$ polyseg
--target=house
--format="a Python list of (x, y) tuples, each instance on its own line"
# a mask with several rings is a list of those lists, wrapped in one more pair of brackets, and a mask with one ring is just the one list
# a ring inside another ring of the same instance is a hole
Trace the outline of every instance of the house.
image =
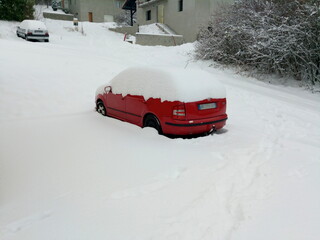
[(64, 0), (64, 5), (67, 6), (70, 12), (81, 21), (98, 22), (112, 22), (115, 15), (119, 14), (122, 10), (122, 6), (125, 0)]
[(133, 1), (137, 2), (137, 21), (139, 25), (145, 25), (155, 23), (159, 23), (167, 25), (171, 29), (176, 33), (183, 36), (185, 42), (191, 42), (196, 41), (199, 31), (200, 26), (207, 23), (212, 13), (220, 3), (232, 3), (232, 0), (142, 0), (138, 1), (134, 0), (126, 0), (129, 1)]

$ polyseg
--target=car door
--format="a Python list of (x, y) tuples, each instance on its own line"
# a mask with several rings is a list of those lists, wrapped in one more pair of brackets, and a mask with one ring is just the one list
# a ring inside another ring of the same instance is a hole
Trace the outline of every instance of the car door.
[(19, 33), (20, 31), (20, 36), (21, 36), (25, 37), (27, 30), (26, 31), (27, 25), (28, 24), (24, 21), (20, 24)]
[(18, 35), (22, 37), (23, 36), (24, 37), (23, 29), (22, 28), (23, 24), (21, 24), (21, 25), (17, 27), (17, 31)]
[(146, 104), (144, 98), (141, 96), (131, 95), (127, 95), (125, 98), (126, 110), (127, 116), (126, 114), (127, 121), (132, 123), (137, 124), (142, 123), (142, 121), (143, 113), (145, 112)]
[(112, 93), (112, 90), (105, 89), (105, 90), (107, 93), (106, 98), (106, 102), (107, 114), (114, 117), (118, 118), (122, 120), (126, 120), (125, 103), (125, 98), (121, 95), (123, 94), (116, 94)]

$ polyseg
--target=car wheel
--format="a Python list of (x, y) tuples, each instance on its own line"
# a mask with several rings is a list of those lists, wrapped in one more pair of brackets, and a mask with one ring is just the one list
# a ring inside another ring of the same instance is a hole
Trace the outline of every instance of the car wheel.
[(144, 127), (150, 127), (154, 128), (159, 132), (157, 133), (162, 134), (162, 131), (161, 126), (159, 121), (155, 116), (150, 114), (151, 115), (146, 116), (145, 120), (144, 121)]
[(96, 109), (98, 113), (102, 114), (104, 116), (108, 115), (107, 114), (106, 108), (105, 107), (102, 101), (100, 100), (98, 101), (97, 101), (96, 105)]
[(45, 42), (49, 42), (48, 38), (47, 40), (46, 38)]

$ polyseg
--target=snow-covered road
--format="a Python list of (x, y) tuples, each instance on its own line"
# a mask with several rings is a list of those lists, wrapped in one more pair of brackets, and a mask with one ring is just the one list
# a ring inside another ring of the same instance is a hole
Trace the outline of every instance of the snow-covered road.
[[(45, 20), (50, 32), (50, 43), (27, 42), (15, 36), (14, 23), (0, 22), (0, 240), (84, 239), (141, 240), (145, 239), (218, 240), (278, 239), (293, 240), (319, 240), (320, 233), (320, 96), (296, 88), (272, 85), (237, 75), (231, 71), (212, 68), (208, 62), (195, 62), (191, 60), (192, 44), (175, 47), (144, 47), (123, 42), (123, 35), (108, 31), (106, 24), (83, 23), (84, 35), (71, 29), (71, 23)], [(218, 77), (227, 88), (229, 119), (224, 130), (211, 136), (193, 139), (171, 139), (157, 135), (153, 129), (144, 129), (110, 118), (100, 116), (94, 110), (94, 94), (97, 87), (105, 83), (123, 69), (137, 65), (202, 69)]]

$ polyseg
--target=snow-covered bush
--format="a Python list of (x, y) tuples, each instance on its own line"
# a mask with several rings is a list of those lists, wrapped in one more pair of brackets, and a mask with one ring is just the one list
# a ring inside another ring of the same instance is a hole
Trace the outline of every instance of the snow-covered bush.
[[(126, 25), (130, 26), (131, 24), (131, 20), (130, 11), (126, 11), (124, 10), (122, 11), (118, 14), (114, 16), (114, 20), (117, 24), (123, 26), (121, 25)], [(136, 20), (136, 14), (134, 14), (133, 17), (133, 21), (135, 24)]]
[(201, 28), (199, 36), (199, 40), (196, 46), (196, 54), (199, 59), (211, 59), (223, 64), (228, 64), (239, 65), (243, 67), (247, 70), (257, 70), (264, 73), (277, 73), (283, 76), (292, 76), (297, 79), (313, 84), (320, 81), (320, 4), (318, 0), (237, 0), (233, 5), (220, 7), (214, 14), (208, 25)]

